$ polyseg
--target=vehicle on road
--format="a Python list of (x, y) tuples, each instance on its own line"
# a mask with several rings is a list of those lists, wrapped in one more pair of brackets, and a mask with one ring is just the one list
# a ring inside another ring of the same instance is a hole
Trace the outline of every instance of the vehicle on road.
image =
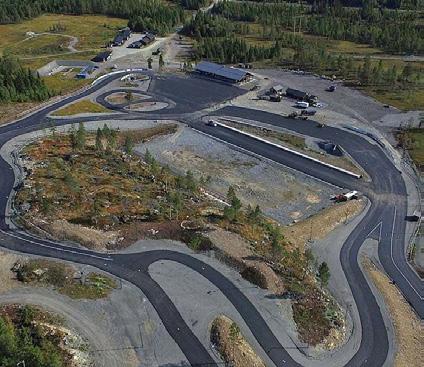
[(217, 121), (211, 120), (209, 120), (206, 124), (207, 126), (216, 127), (219, 125), (215, 122)]
[(336, 90), (336, 86), (335, 85), (331, 85), (325, 90), (329, 92), (334, 92)]
[(331, 199), (332, 200), (336, 202), (342, 202), (351, 200), (359, 198), (358, 197), (358, 191), (351, 191), (346, 193), (334, 195)]

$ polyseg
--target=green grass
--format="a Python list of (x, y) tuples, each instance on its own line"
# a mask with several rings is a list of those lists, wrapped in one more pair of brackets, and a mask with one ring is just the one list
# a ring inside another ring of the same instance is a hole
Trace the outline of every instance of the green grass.
[(53, 115), (56, 116), (68, 116), (83, 113), (103, 113), (110, 112), (108, 109), (96, 103), (94, 103), (88, 100), (82, 100), (77, 102), (76, 102), (54, 112)]
[(75, 278), (75, 269), (69, 265), (57, 262), (45, 260), (31, 260), (21, 265), (16, 272), (18, 280), (31, 284), (54, 287), (58, 291), (63, 294), (75, 299), (93, 299), (106, 298), (113, 289), (117, 288), (117, 284), (112, 278), (96, 273), (89, 273), (85, 278), (84, 282)]
[[(423, 171), (424, 167), (424, 130), (417, 128), (415, 129), (408, 130), (406, 134), (409, 139), (408, 150), (411, 157), (419, 168)], [(423, 94), (424, 96), (424, 91)]]
[(366, 87), (362, 89), (369, 95), (382, 103), (390, 105), (404, 111), (411, 110), (420, 110), (424, 109), (424, 89), (418, 90), (411, 89), (413, 90), (392, 89), (394, 88), (386, 89), (379, 89), (371, 87)]
[(64, 29), (56, 34), (64, 34), (77, 37), (79, 41), (76, 47), (79, 50), (96, 49), (104, 46), (108, 41), (112, 39), (118, 29), (127, 25), (127, 20), (123, 19), (97, 15), (85, 15), (79, 16), (65, 15), (47, 14), (34, 19), (15, 24), (0, 25), (0, 53), (7, 49), (12, 51), (22, 47), (24, 43), (30, 43), (39, 42), (34, 39), (25, 41), (26, 32), (37, 32), (35, 33), (49, 32), (54, 25), (60, 24)]
[(45, 34), (24, 40), (13, 46), (8, 48), (9, 53), (18, 57), (30, 57), (53, 54), (61, 54), (59, 53), (69, 52), (68, 46), (70, 38), (60, 35)]
[(105, 298), (109, 295), (112, 290), (117, 288), (117, 284), (112, 278), (96, 273), (90, 273), (86, 278), (85, 283), (83, 284), (75, 282), (74, 283), (60, 289), (60, 292), (74, 299), (96, 299)]

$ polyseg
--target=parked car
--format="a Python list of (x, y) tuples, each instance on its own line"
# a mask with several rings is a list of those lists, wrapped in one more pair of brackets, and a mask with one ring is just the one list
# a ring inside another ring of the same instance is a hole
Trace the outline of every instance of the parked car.
[(336, 86), (334, 85), (330, 85), (327, 89), (328, 92), (334, 92), (336, 90)]
[(305, 109), (309, 107), (309, 103), (304, 101), (298, 101), (295, 103), (296, 107)]
[(302, 110), (301, 113), (301, 115), (309, 116), (313, 116), (315, 115), (317, 111), (315, 110), (309, 109), (305, 109), (307, 110)]

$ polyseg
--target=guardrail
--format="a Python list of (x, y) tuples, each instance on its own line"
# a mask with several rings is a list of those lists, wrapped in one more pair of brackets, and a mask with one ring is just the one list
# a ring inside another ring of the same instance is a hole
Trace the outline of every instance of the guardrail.
[(338, 171), (342, 172), (358, 179), (363, 176), (350, 171), (322, 161), (297, 151), (272, 142), (260, 137), (253, 134), (248, 133), (233, 127), (226, 125), (215, 120), (213, 120), (217, 125), (222, 127), (250, 137), (254, 139), (276, 147), (282, 150), (287, 151), (291, 153), (299, 156), (306, 159), (310, 160)]

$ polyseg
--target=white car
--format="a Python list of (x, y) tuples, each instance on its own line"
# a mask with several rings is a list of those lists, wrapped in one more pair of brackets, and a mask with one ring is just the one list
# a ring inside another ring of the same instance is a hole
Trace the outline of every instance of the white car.
[(295, 103), (296, 107), (303, 108), (309, 108), (309, 103), (307, 102), (301, 101), (299, 101)]

